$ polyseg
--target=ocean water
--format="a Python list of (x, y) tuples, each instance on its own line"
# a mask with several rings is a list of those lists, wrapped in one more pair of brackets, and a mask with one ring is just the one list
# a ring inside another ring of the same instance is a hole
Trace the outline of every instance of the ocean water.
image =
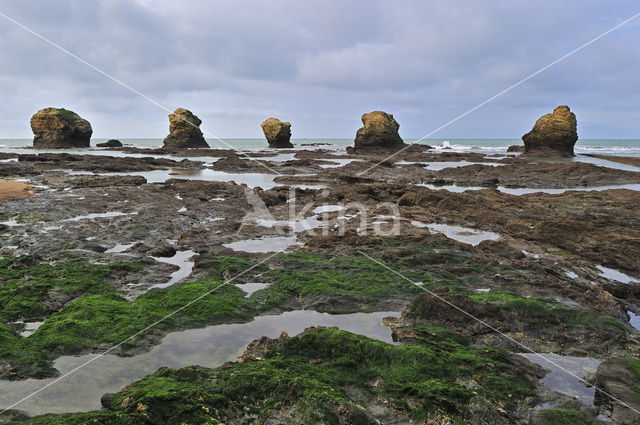
[[(421, 141), (418, 143), (432, 146), (436, 150), (443, 150), (461, 152), (505, 153), (509, 145), (522, 144), (521, 139), (430, 139)], [(580, 139), (575, 146), (576, 154), (599, 154), (640, 157), (640, 139)], [(224, 149), (231, 148), (244, 151), (253, 151), (263, 149), (267, 147), (266, 139), (207, 139), (212, 148), (220, 148)], [(292, 143), (298, 148), (323, 148), (342, 151), (347, 147), (353, 145), (353, 139), (339, 139), (306, 138), (302, 139), (292, 139)], [(29, 148), (32, 144), (32, 139), (0, 139), (0, 152), (13, 152), (17, 149)], [(162, 146), (162, 139), (119, 139), (127, 146), (134, 146), (144, 148), (158, 148)], [(102, 139), (92, 139), (92, 145), (106, 141)], [(417, 139), (404, 139), (408, 143), (413, 143)]]

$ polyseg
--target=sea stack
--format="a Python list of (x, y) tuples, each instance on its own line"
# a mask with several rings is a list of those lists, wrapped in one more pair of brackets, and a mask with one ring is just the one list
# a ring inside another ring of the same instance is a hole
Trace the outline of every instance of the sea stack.
[(269, 118), (261, 123), (262, 130), (268, 142), (269, 148), (292, 148), (295, 146), (290, 142), (291, 134), (291, 122), (284, 122), (276, 118)]
[(210, 148), (204, 137), (202, 132), (199, 127), (202, 122), (199, 118), (190, 111), (183, 108), (179, 108), (169, 115), (169, 130), (170, 134), (163, 140), (163, 147), (167, 149), (202, 148)]
[(399, 125), (394, 118), (392, 114), (388, 114), (382, 111), (374, 111), (369, 113), (365, 113), (362, 117), (363, 127), (358, 130), (356, 136), (354, 146), (356, 150), (363, 149), (383, 149), (398, 148), (404, 146), (404, 142), (398, 133)]
[(90, 123), (74, 112), (61, 108), (45, 108), (33, 115), (30, 122), (32, 130), (34, 134), (33, 147), (37, 149), (54, 149), (77, 148), (89, 147), (91, 137), (93, 132)]
[(553, 113), (544, 115), (537, 120), (532, 130), (523, 136), (524, 146), (524, 154), (528, 154), (536, 156), (553, 157), (570, 157), (574, 156), (574, 145), (578, 139), (577, 128), (577, 122), (575, 114), (571, 112), (569, 106), (563, 105), (554, 109)]

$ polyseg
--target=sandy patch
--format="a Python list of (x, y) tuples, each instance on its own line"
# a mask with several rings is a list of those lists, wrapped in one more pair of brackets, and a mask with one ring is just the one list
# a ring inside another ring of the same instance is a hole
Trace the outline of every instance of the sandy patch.
[(12, 199), (21, 198), (33, 195), (33, 190), (32, 186), (26, 183), (9, 180), (0, 180), (0, 203)]

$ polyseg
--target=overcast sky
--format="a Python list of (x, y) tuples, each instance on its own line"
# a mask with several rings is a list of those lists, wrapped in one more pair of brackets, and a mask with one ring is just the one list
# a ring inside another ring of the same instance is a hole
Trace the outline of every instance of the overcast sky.
[[(187, 107), (203, 120), (202, 129), (219, 137), (262, 137), (259, 122), (271, 116), (292, 122), (293, 137), (354, 137), (363, 113), (379, 109), (395, 114), (403, 138), (419, 138), (639, 12), (638, 1), (592, 0), (347, 1), (321, 0), (188, 0), (33, 0), (0, 3), (0, 11), (170, 109)], [(432, 136), (451, 138), (518, 138), (530, 129), (537, 118), (560, 104), (568, 104), (577, 116), (581, 138), (640, 138), (640, 17), (628, 24)], [(168, 113), (0, 16), (0, 138), (32, 138), (28, 120), (39, 108), (54, 106), (74, 110), (92, 123), (95, 138), (162, 138), (168, 133)]]

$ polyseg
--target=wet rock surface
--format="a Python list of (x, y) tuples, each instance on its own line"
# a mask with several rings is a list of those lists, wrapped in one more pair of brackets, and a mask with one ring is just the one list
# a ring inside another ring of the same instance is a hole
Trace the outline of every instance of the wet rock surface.
[(637, 392), (640, 388), (640, 362), (637, 358), (613, 358), (603, 361), (599, 366), (594, 379), (596, 387), (595, 405), (599, 407), (601, 411), (617, 423), (624, 424), (633, 424), (640, 421), (640, 413), (636, 412), (640, 409), (640, 396)]
[[(261, 283), (267, 286), (248, 296), (230, 284), (206, 299), (206, 308), (189, 310), (147, 336), (131, 342), (116, 354), (148, 353), (169, 332), (217, 323), (243, 323), (258, 315), (300, 309), (334, 313), (403, 311), (401, 318), (386, 320), (402, 347), (500, 349), (509, 357), (522, 348), (425, 293), (422, 286), (516, 340), (539, 351), (602, 359), (637, 357), (639, 332), (629, 324), (629, 311), (640, 313), (640, 284), (616, 281), (596, 266), (603, 266), (640, 279), (639, 191), (626, 189), (512, 195), (499, 191), (504, 187), (579, 189), (612, 184), (640, 184), (639, 173), (578, 162), (549, 162), (518, 156), (489, 156), (478, 153), (434, 153), (423, 146), (411, 148), (384, 163), (385, 153), (340, 152), (322, 148), (237, 153), (226, 149), (152, 150), (125, 147), (106, 150), (122, 156), (65, 154), (12, 154), (18, 161), (0, 162), (0, 175), (24, 177), (34, 189), (35, 196), (0, 203), (1, 260), (0, 301), (2, 307), (0, 375), (5, 379), (54, 376), (53, 360), (62, 355), (85, 354), (107, 348), (171, 308), (235, 277), (234, 283)], [(532, 365), (512, 360), (537, 389), (506, 407), (484, 392), (469, 398), (458, 408), (412, 416), (421, 398), (407, 393), (401, 406), (378, 401), (390, 377), (370, 376), (364, 385), (329, 386), (351, 400), (329, 408), (337, 417), (387, 422), (398, 416), (422, 423), (464, 418), (469, 423), (536, 423), (561, 414), (533, 408), (546, 399), (564, 415), (584, 415), (559, 404), (560, 396), (536, 383), (544, 373)], [(296, 341), (292, 337), (254, 342), (241, 362), (256, 367)], [(472, 245), (430, 229), (433, 223), (498, 234), (499, 238)], [(151, 404), (126, 391), (104, 399), (107, 417), (117, 411), (138, 414), (138, 403), (155, 412)], [(263, 420), (304, 414), (295, 396), (285, 402), (251, 414)], [(22, 318), (45, 322), (31, 337), (20, 337)], [(182, 385), (195, 383), (199, 374), (219, 373), (195, 368), (179, 372)], [(116, 322), (132, 315), (138, 320), (121, 335), (112, 335)], [(361, 251), (419, 284), (414, 285), (362, 255)], [(453, 184), (483, 189), (455, 192), (437, 188)], [(460, 373), (458, 381), (477, 390), (478, 380)], [(92, 330), (88, 339), (83, 329), (70, 326), (82, 317)], [(265, 179), (250, 185), (232, 183), (255, 176)], [(237, 250), (236, 242), (248, 243), (248, 251)], [(102, 314), (102, 307), (114, 312), (114, 318)], [(614, 415), (611, 407), (602, 407), (602, 414)], [(314, 364), (319, 359), (310, 355), (305, 364)], [(362, 341), (350, 341), (345, 347), (357, 347)], [(196, 180), (200, 175), (222, 181)], [(53, 340), (57, 349), (41, 344)], [(221, 370), (238, 370), (232, 363)], [(203, 404), (214, 413), (216, 404)], [(33, 293), (17, 288), (40, 288)], [(286, 251), (268, 259), (283, 246)]]
[(90, 143), (90, 139), (93, 131), (89, 122), (78, 115), (74, 112), (61, 108), (46, 108), (37, 112), (31, 119), (31, 128), (34, 134), (33, 147), (39, 149), (53, 149), (74, 148), (89, 147)]

